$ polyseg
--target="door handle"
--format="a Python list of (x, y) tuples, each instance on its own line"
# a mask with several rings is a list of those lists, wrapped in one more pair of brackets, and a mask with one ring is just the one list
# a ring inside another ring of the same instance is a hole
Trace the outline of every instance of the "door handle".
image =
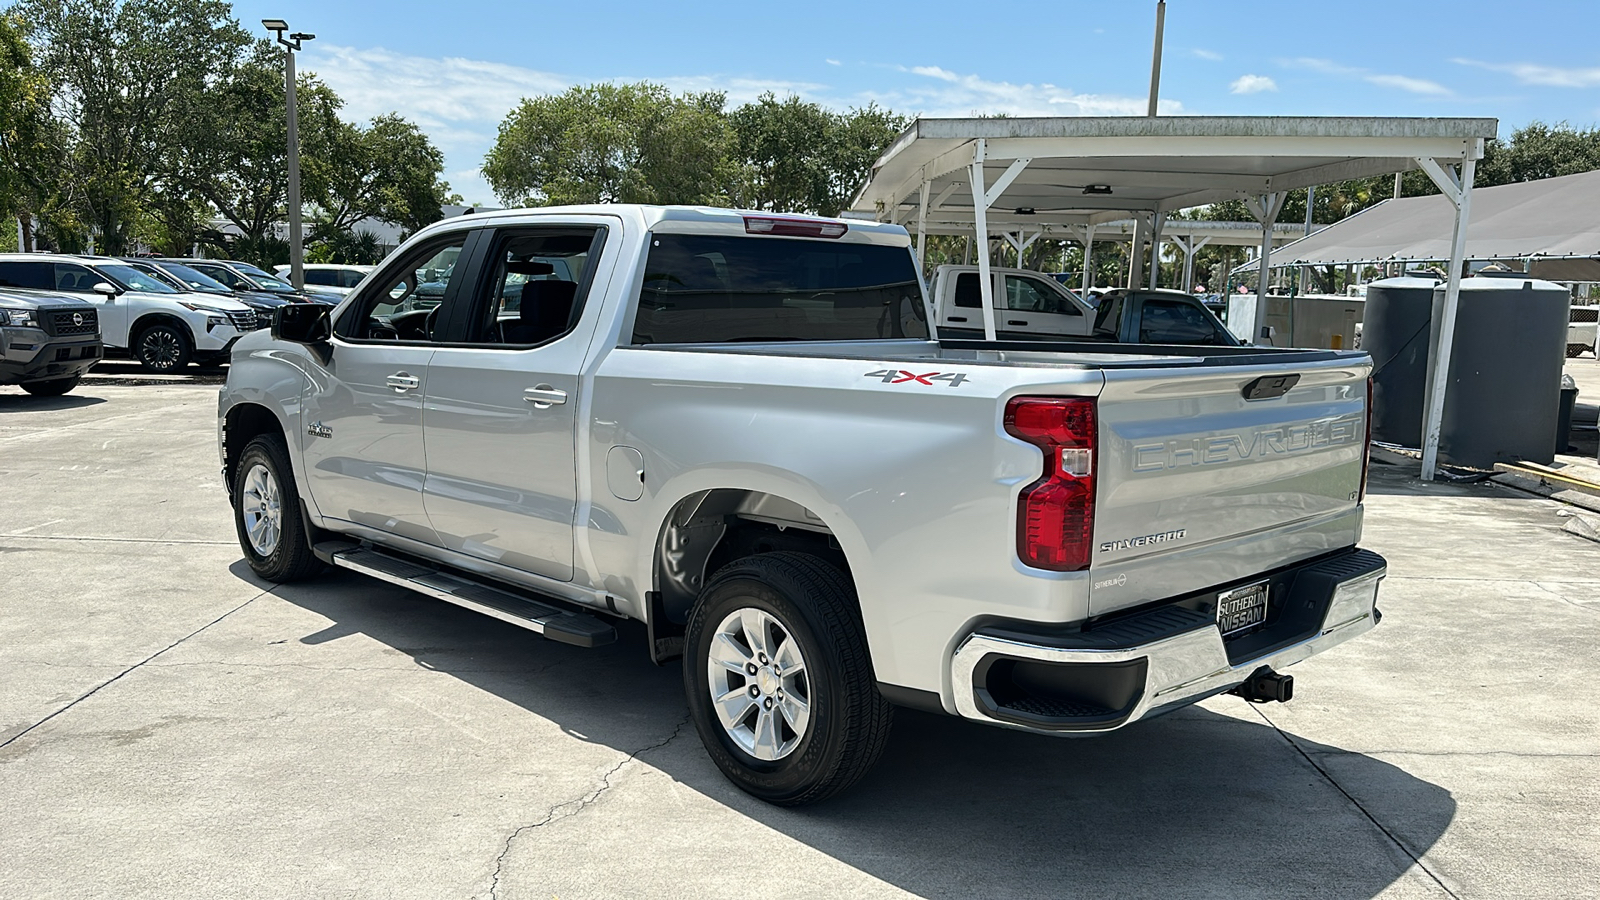
[(1029, 323), (1025, 320), (1007, 320), (1007, 324), (1013, 326), (1025, 326)]
[(565, 404), (568, 396), (566, 392), (555, 388), (548, 384), (541, 384), (534, 387), (526, 388), (523, 393), (524, 400), (532, 404), (539, 409), (547, 409), (553, 406)]
[(963, 316), (948, 316), (947, 319), (951, 322), (963, 322), (963, 323), (968, 321), (967, 317)]
[(401, 393), (416, 389), (420, 384), (420, 379), (402, 371), (388, 376), (385, 383), (396, 392)]

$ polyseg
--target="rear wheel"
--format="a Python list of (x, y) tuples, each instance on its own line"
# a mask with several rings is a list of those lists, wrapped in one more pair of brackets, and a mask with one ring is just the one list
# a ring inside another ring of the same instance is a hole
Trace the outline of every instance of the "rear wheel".
[(684, 666), (688, 706), (709, 755), (725, 776), (746, 792), (776, 805), (795, 806), (821, 801), (851, 786), (871, 767), (883, 750), (892, 720), (892, 707), (879, 695), (850, 580), (834, 566), (810, 554), (778, 551), (737, 560), (719, 571), (705, 589), (686, 626)]
[(188, 364), (193, 353), (189, 338), (180, 328), (172, 324), (161, 322), (152, 325), (142, 330), (134, 344), (134, 355), (146, 370), (157, 373), (170, 373), (181, 369)]
[(1566, 349), (1566, 358), (1576, 358), (1582, 355), (1586, 351), (1590, 349), (1589, 345), (1585, 344), (1574, 344), (1568, 343)]
[(284, 442), (279, 435), (264, 435), (251, 441), (242, 452), (234, 475), (233, 500), (236, 531), (247, 562), (257, 575), (274, 582), (288, 582), (302, 579), (320, 570), (321, 565), (311, 551)]
[(27, 392), (36, 396), (52, 397), (64, 395), (76, 387), (81, 379), (81, 375), (74, 375), (69, 377), (24, 383), (20, 386)]

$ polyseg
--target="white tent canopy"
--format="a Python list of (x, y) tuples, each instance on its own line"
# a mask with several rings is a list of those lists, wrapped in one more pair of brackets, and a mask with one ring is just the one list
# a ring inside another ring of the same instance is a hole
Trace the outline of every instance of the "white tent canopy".
[[(1476, 189), (1465, 242), (1466, 260), (1590, 257), (1600, 257), (1600, 171)], [(1275, 251), (1272, 265), (1313, 265), (1449, 259), (1454, 206), (1446, 196), (1436, 195), (1386, 200)]]
[[(1288, 190), (1422, 167), (1452, 202), (1455, 224), (1451, 256), (1458, 264), (1470, 208), (1473, 167), (1497, 129), (1496, 120), (1459, 118), (1149, 117), (978, 118), (918, 119), (882, 154), (850, 213), (915, 226), (919, 260), (927, 233), (955, 226), (970, 230), (983, 243), (993, 234), (1024, 233), (1048, 225), (1081, 228), (1085, 247), (1091, 250), (1097, 225), (1131, 218), (1136, 222), (1129, 284), (1141, 284), (1146, 230), (1151, 245), (1160, 246), (1168, 213), (1229, 199), (1243, 199), (1261, 226), (1261, 263), (1271, 266), (1272, 229)], [(1424, 478), (1433, 477), (1445, 379), (1439, 377), (1425, 425)], [(1229, 321), (1236, 334), (1256, 341), (1265, 314), (1265, 278), (1256, 298)], [(1448, 365), (1460, 279), (1451, 277), (1436, 364)], [(995, 339), (994, 309), (987, 252), (978, 254), (985, 337)]]

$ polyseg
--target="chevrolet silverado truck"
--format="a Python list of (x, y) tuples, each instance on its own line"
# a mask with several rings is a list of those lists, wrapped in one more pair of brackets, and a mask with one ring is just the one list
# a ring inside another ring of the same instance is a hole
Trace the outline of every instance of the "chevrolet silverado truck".
[[(218, 404), (220, 456), (244, 558), (262, 578), (283, 582), (342, 567), (582, 647), (615, 641), (622, 620), (643, 622), (646, 650), (658, 664), (681, 657), (688, 709), (711, 759), (740, 788), (777, 805), (815, 802), (854, 783), (882, 752), (896, 705), (1059, 736), (1102, 734), (1230, 690), (1256, 701), (1289, 700), (1293, 681), (1280, 670), (1373, 628), (1384, 559), (1358, 546), (1366, 470), (1370, 358), (1362, 353), (1245, 347), (939, 340), (905, 229), (892, 225), (701, 208), (607, 205), (496, 212), (455, 218), (419, 231), (338, 307), (284, 306), (272, 328), (240, 339)], [(448, 268), (437, 306), (414, 302)]]
[(37, 396), (61, 396), (75, 388), (83, 375), (103, 356), (96, 310), (92, 305), (72, 298), (0, 291), (0, 384), (18, 384), (24, 391)]

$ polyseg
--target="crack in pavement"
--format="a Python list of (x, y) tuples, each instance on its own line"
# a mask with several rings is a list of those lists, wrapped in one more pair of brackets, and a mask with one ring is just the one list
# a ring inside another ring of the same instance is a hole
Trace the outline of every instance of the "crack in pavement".
[(1387, 838), (1409, 858), (1448, 896), (1454, 900), (1461, 900), (1427, 864), (1389, 829), (1384, 825), (1303, 748), (1286, 733), (1261, 710), (1257, 704), (1250, 703), (1250, 708), (1332, 786), (1342, 795)]
[(124, 538), (62, 535), (41, 535), (18, 533), (0, 534), (0, 538), (43, 541), (88, 542), (100, 542), (142, 544), (166, 544), (199, 545), (234, 546), (238, 542), (197, 539), (141, 538)]
[(665, 739), (630, 753), (602, 775), (600, 785), (582, 796), (551, 807), (539, 821), (517, 827), (508, 837), (496, 859), (489, 894), (491, 900), (498, 898), (501, 877), (505, 861), (516, 839), (526, 832), (573, 817), (598, 800), (600, 796), (612, 787), (612, 778), (625, 766), (645, 753), (661, 749), (680, 736), (685, 726), (689, 724), (690, 716), (685, 716)]
[[(1590, 606), (1571, 600), (1548, 588), (1542, 583), (1535, 581), (1527, 581), (1526, 583), (1564, 604), (1593, 613), (1600, 612), (1600, 608)], [(1552, 581), (1548, 583), (1557, 584), (1565, 583)]]
[(126, 668), (106, 681), (102, 682), (61, 708), (53, 712), (14, 735), (0, 743), (0, 749), (3, 749), (107, 687), (144, 665), (193, 638), (264, 596), (268, 595), (271, 591), (264, 590), (188, 634), (135, 664)]

